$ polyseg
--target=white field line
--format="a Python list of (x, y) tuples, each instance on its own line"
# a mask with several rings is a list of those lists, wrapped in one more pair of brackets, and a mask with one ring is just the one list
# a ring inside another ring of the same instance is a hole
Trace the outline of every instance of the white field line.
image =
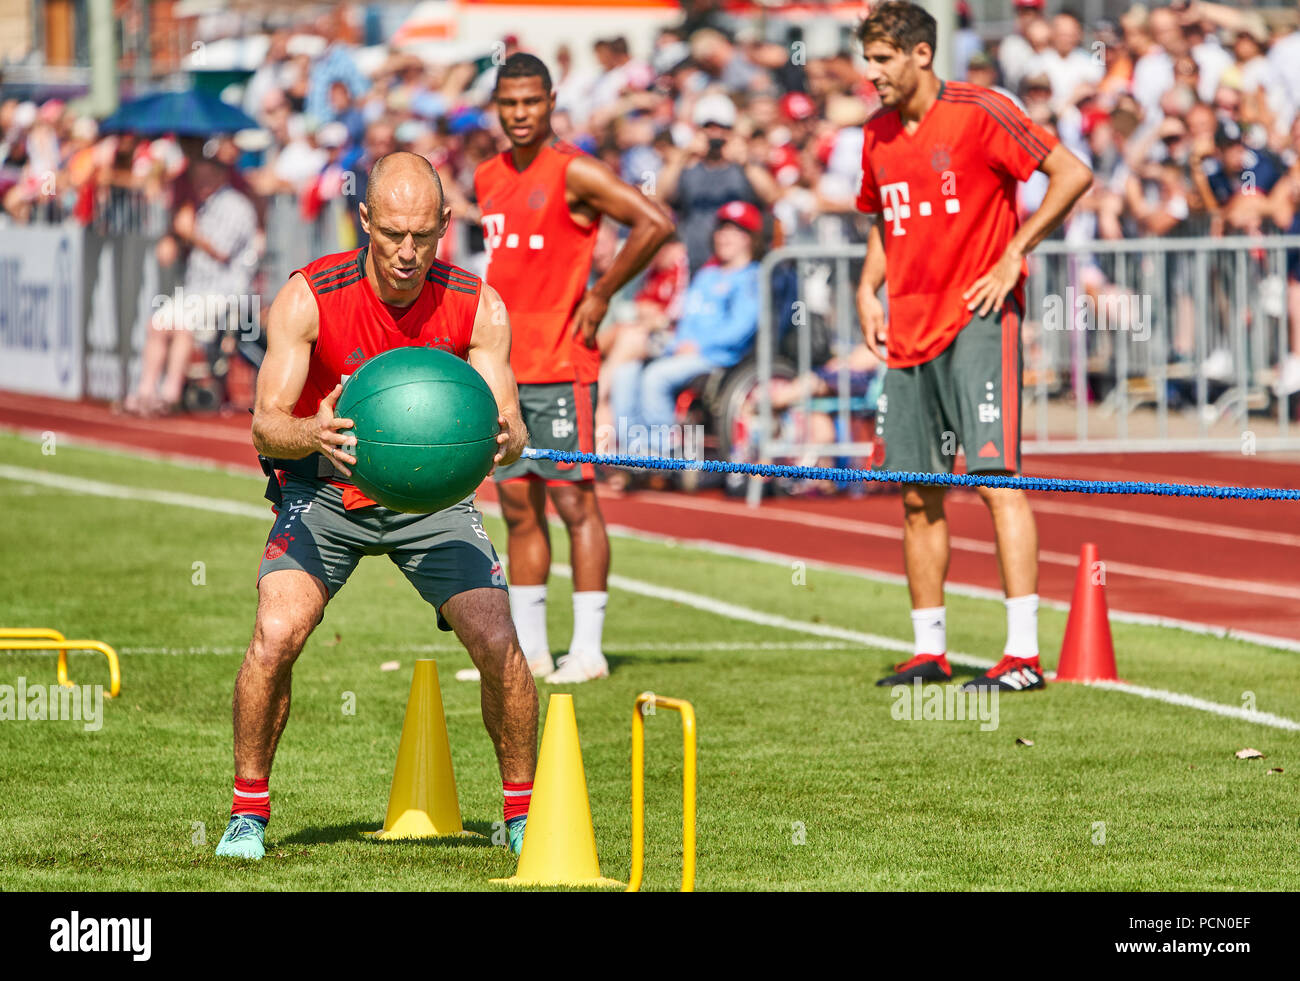
[[(775, 642), (751, 642), (656, 643), (604, 646), (604, 653), (614, 654), (696, 652), (798, 651), (840, 651), (861, 650), (863, 645), (846, 642), (811, 642), (792, 641), (787, 643)], [(203, 656), (222, 656), (243, 655), (246, 647), (222, 646), (211, 647), (205, 646), (174, 647), (144, 646), (144, 647), (117, 647), (118, 653), (126, 655)], [(375, 654), (390, 654), (465, 653), (461, 645), (409, 644), (405, 645), (385, 645)]]
[[(808, 526), (901, 542), (902, 526), (816, 514), (780, 507), (762, 507), (755, 509), (726, 502), (677, 499), (672, 495), (660, 494), (652, 498), (657, 505), (711, 513), (731, 513), (755, 521), (769, 521)], [(1210, 576), (1105, 559), (1106, 572), (1167, 583), (1172, 582), (1203, 588), (1272, 596), (1300, 601), (1300, 587), (1291, 587), (1275, 583)], [(977, 554), (996, 555), (995, 543), (958, 536), (950, 536), (951, 548)], [(1040, 549), (1039, 562), (1073, 568), (1077, 567), (1078, 556)]]
[[(797, 620), (749, 608), (689, 592), (612, 574), (609, 578), (610, 587), (646, 597), (679, 604), (733, 620), (903, 653), (911, 653), (911, 644), (892, 638), (830, 625)], [(267, 520), (266, 510), (226, 499), (130, 487), (0, 464), (0, 478), (41, 484), (88, 495), (144, 501)], [(1300, 722), (1283, 717), (1211, 702), (1181, 693), (1124, 684), (1096, 683), (1092, 686), (1278, 728), (1300, 731)], [(948, 657), (952, 663), (978, 668), (990, 666), (993, 661), (950, 650)], [(551, 568), (556, 575), (571, 577), (570, 567), (556, 563)]]

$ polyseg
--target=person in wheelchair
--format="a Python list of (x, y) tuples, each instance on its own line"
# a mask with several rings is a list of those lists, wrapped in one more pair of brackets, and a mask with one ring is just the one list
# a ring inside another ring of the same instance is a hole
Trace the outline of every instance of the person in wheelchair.
[[(678, 393), (698, 377), (738, 364), (753, 348), (759, 313), (758, 245), (762, 230), (762, 218), (757, 208), (748, 202), (732, 201), (719, 208), (713, 238), (713, 258), (697, 271), (688, 286), (683, 311), (673, 340), (660, 358), (627, 361), (614, 371), (611, 384), (611, 404), (620, 432), (627, 432), (628, 445), (618, 447), (620, 454), (649, 456), (651, 444), (640, 440), (640, 435), (675, 433)], [(658, 450), (662, 453), (669, 449), (660, 444)]]

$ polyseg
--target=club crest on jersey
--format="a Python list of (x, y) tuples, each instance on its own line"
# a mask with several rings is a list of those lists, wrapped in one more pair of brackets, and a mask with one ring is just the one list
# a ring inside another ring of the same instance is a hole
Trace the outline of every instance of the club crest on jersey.
[(539, 210), (545, 205), (547, 198), (545, 190), (539, 187), (532, 190), (527, 199), (527, 207), (531, 210)]
[(930, 159), (930, 165), (935, 172), (941, 173), (950, 169), (952, 164), (951, 148), (945, 144), (938, 144), (933, 147)]
[(425, 343), (425, 347), (431, 347), (451, 353), (455, 354), (454, 344), (450, 338), (444, 336)]

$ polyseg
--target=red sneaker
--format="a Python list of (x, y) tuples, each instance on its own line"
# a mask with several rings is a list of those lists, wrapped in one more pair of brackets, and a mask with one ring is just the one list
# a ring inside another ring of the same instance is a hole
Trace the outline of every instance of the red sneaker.
[(1025, 691), (1045, 688), (1045, 678), (1039, 662), (1039, 657), (1021, 658), (1003, 655), (1002, 659), (992, 668), (984, 674), (972, 679), (962, 686), (962, 691), (974, 691), (985, 688), (990, 688), (1002, 691)]
[(952, 672), (945, 654), (921, 654), (894, 666), (897, 673), (876, 681), (876, 686), (891, 686), (901, 684), (911, 684), (916, 678), (928, 682), (942, 682), (951, 680)]

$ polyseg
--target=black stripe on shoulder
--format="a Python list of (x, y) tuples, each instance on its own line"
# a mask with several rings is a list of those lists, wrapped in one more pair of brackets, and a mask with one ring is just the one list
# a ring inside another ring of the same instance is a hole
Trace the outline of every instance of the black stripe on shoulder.
[(362, 281), (365, 277), (362, 275), (354, 275), (346, 279), (341, 280), (325, 287), (318, 287), (316, 291), (318, 295), (349, 286)]
[(320, 282), (333, 277), (339, 272), (347, 269), (353, 265), (353, 260), (351, 259), (339, 265), (325, 269), (319, 270), (311, 274), (310, 278), (313, 283)]
[(358, 275), (358, 271), (354, 268), (350, 268), (338, 272), (334, 272), (327, 276), (317, 279), (312, 279), (312, 285), (318, 288), (335, 284), (344, 279)]
[(989, 94), (970, 92), (954, 92), (950, 90), (941, 96), (942, 100), (955, 104), (973, 105), (983, 109), (1017, 141), (1031, 156), (1041, 161), (1049, 152), (1048, 148), (1028, 126), (1012, 114), (1005, 105)]
[(430, 274), (437, 273), (449, 278), (455, 279), (468, 285), (475, 285), (479, 279), (472, 274), (440, 262), (436, 261), (431, 265)]
[(450, 281), (433, 275), (426, 277), (426, 281), (443, 287), (470, 295), (474, 295), (478, 290), (465, 284)]

